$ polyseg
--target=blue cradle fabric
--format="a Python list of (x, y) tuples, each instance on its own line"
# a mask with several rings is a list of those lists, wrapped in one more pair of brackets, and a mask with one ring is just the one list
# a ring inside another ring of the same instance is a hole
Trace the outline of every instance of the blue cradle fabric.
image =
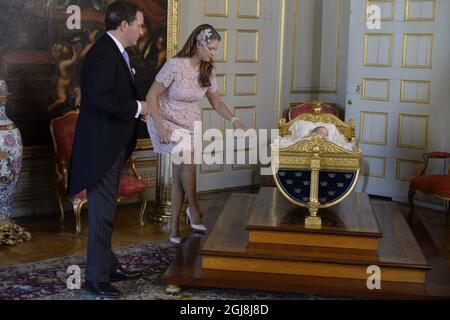
[[(320, 170), (319, 175), (319, 201), (321, 205), (326, 205), (336, 201), (340, 198), (346, 195), (348, 191), (352, 186), (357, 176), (356, 171), (342, 171), (334, 170), (332, 171)], [(275, 177), (285, 193), (293, 200), (301, 204), (306, 206), (309, 201), (310, 196), (311, 176), (311, 170), (293, 169), (282, 169), (280, 168)]]

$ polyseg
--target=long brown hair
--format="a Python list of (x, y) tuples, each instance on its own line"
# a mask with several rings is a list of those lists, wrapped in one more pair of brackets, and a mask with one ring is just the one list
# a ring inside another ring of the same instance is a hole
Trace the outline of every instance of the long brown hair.
[[(202, 24), (193, 30), (188, 39), (181, 50), (177, 53), (175, 57), (180, 58), (189, 58), (195, 55), (197, 51), (197, 36), (204, 30), (209, 28), (212, 33), (208, 40), (216, 40), (221, 41), (221, 37), (219, 33), (212, 26), (208, 24)], [(210, 80), (212, 72), (214, 68), (214, 61), (211, 59), (209, 62), (201, 61), (199, 71), (199, 82), (202, 87), (208, 87), (212, 85)]]

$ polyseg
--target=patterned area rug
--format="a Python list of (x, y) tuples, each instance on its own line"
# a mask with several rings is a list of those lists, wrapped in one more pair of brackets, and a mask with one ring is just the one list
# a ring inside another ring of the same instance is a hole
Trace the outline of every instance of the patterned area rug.
[[(138, 268), (144, 270), (145, 275), (137, 280), (117, 282), (113, 284), (124, 293), (121, 299), (130, 300), (178, 299), (219, 300), (310, 300), (327, 299), (322, 297), (308, 295), (275, 293), (246, 290), (218, 289), (191, 287), (183, 287), (181, 293), (174, 295), (165, 293), (165, 286), (160, 279), (167, 267), (175, 256), (177, 246), (167, 241), (157, 241), (139, 244), (116, 250), (115, 251), (121, 263), (127, 268)], [(83, 289), (84, 279), (82, 275), (82, 290), (69, 290), (66, 284), (67, 278), (71, 275), (66, 271), (70, 265), (78, 265), (84, 275), (85, 255), (75, 255), (65, 257), (10, 267), (0, 267), (0, 300), (38, 299), (43, 300), (92, 300), (100, 298)]]

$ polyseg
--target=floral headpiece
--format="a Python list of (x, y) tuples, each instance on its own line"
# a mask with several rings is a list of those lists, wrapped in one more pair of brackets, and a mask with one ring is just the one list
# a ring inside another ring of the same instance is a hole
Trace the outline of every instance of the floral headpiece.
[(196, 38), (197, 42), (197, 45), (201, 46), (205, 46), (211, 41), (212, 31), (210, 28), (202, 30), (197, 36)]

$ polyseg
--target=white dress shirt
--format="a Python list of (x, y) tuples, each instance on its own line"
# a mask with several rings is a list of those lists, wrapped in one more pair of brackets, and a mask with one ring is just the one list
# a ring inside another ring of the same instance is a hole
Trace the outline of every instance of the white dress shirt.
[[(122, 55), (125, 50), (123, 46), (111, 33), (108, 32), (106, 33), (110, 36), (117, 46)], [(138, 108), (137, 107), (137, 112), (135, 116), (135, 118), (138, 118), (140, 114), (142, 109), (141, 104), (138, 100), (137, 102)]]

